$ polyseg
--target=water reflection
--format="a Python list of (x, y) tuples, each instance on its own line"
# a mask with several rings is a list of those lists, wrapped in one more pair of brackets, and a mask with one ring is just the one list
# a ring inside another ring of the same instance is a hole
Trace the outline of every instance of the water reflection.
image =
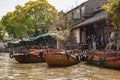
[(120, 75), (120, 71), (118, 70), (108, 69), (95, 67), (95, 66), (88, 65), (84, 62), (82, 62), (79, 64), (67, 67), (50, 67), (45, 63), (38, 63), (24, 64), (20, 64), (13, 59), (10, 59), (8, 55), (8, 53), (0, 53), (0, 80), (107, 80), (105, 79), (110, 80), (119, 80), (120, 78), (119, 73)]

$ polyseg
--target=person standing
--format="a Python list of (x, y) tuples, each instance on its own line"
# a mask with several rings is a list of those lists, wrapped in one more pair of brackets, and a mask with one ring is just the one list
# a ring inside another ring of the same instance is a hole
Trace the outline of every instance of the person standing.
[(95, 40), (95, 35), (91, 34), (93, 35), (88, 35), (87, 40), (88, 40), (89, 50), (92, 50), (93, 48), (93, 43)]
[(114, 42), (116, 39), (116, 31), (118, 30), (113, 30), (110, 34), (109, 40), (113, 40)]
[(106, 47), (105, 49), (113, 50), (116, 51), (117, 47), (117, 40), (116, 31), (118, 30), (113, 30), (115, 31), (112, 31), (109, 38), (109, 42)]

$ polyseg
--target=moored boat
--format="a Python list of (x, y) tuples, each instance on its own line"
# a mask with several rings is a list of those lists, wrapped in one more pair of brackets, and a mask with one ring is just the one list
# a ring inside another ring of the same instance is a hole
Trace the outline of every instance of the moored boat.
[(45, 51), (44, 56), (45, 59), (48, 65), (53, 66), (66, 66), (79, 63), (80, 62), (80, 58), (78, 54), (80, 53), (78, 52), (75, 54), (74, 55), (72, 50), (66, 50), (68, 51), (64, 50), (57, 50), (49, 49)]
[(13, 51), (9, 54), (9, 57), (12, 58), (14, 57), (16, 61), (18, 61), (20, 63), (32, 63), (45, 62), (45, 60), (43, 54), (44, 53), (43, 50), (31, 49), (24, 51), (21, 53), (20, 53)]
[(120, 69), (120, 52), (118, 51), (88, 51), (87, 60), (88, 63), (93, 64), (100, 66), (112, 68), (116, 68)]

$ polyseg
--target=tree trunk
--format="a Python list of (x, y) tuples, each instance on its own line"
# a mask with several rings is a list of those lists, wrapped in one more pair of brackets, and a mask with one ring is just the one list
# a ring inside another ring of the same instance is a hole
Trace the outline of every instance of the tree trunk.
[(64, 41), (58, 40), (57, 41), (57, 49), (65, 49), (65, 45)]

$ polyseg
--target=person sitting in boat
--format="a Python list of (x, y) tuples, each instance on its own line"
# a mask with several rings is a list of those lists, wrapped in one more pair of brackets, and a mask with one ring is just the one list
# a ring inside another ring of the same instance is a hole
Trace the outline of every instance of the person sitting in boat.
[(83, 41), (80, 45), (80, 50), (83, 52), (85, 52), (85, 47)]

